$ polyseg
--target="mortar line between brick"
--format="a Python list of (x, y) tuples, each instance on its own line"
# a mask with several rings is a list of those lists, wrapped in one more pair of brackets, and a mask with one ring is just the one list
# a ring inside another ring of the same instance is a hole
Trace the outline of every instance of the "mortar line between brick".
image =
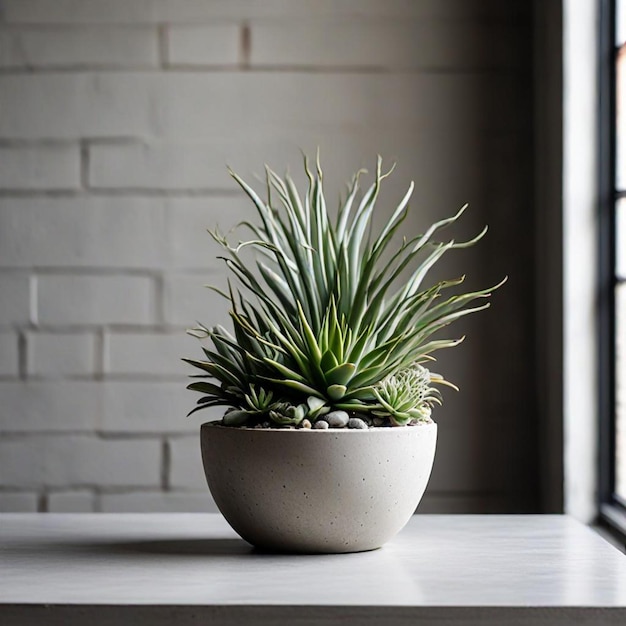
[(161, 475), (161, 489), (166, 492), (170, 490), (170, 481), (171, 459), (171, 450), (167, 438), (163, 438), (162, 443)]
[(99, 197), (112, 198), (116, 197), (143, 198), (163, 198), (182, 199), (189, 198), (238, 197), (240, 193), (236, 190), (217, 187), (213, 188), (177, 189), (131, 188), (120, 187), (114, 188), (102, 188), (90, 187), (89, 190), (82, 189), (70, 190), (40, 190), (4, 189), (0, 190), (0, 198), (80, 198)]
[(48, 512), (48, 497), (46, 491), (40, 493), (38, 498), (37, 507), (37, 511), (40, 513), (44, 513)]
[(14, 330), (21, 332), (35, 331), (44, 333), (57, 334), (97, 332), (101, 329), (105, 332), (110, 332), (122, 334), (167, 335), (182, 335), (186, 333), (189, 325), (182, 325), (164, 324), (160, 325), (120, 324), (111, 324), (103, 325), (98, 323), (86, 324), (42, 324), (35, 326), (26, 324), (15, 327), (10, 325), (0, 326), (0, 332), (10, 332)]
[(68, 148), (76, 145), (76, 139), (33, 139), (21, 138), (17, 139), (5, 138), (0, 138), (0, 148)]
[[(148, 431), (144, 432), (122, 431), (117, 431), (105, 432), (101, 431), (96, 434), (97, 438), (106, 441), (129, 440), (140, 440), (153, 441), (157, 440), (162, 443), (164, 437), (171, 435), (182, 434), (185, 433), (168, 432), (160, 431)], [(187, 436), (193, 436), (193, 433), (187, 433)]]
[[(189, 382), (185, 374), (157, 374), (124, 372), (121, 371), (117, 372), (104, 372), (104, 375), (97, 376), (93, 373), (56, 375), (27, 373), (27, 377), (15, 376), (0, 376), (0, 381), (22, 381), (26, 378), (31, 382), (47, 382), (51, 381), (59, 383), (64, 382), (119, 382), (142, 383), (165, 383), (186, 384)], [(60, 334), (71, 334), (69, 333), (57, 333)]]
[(240, 37), (240, 48), (239, 52), (240, 56), (240, 65), (242, 69), (249, 70), (250, 68), (251, 46), (251, 31), (249, 22), (245, 21), (241, 24)]
[(99, 381), (103, 380), (108, 368), (108, 345), (105, 330), (102, 326), (94, 334), (94, 353), (93, 357), (94, 361), (93, 365), (94, 369), (94, 379)]
[(158, 64), (161, 69), (169, 69), (169, 40), (168, 42), (169, 29), (168, 24), (157, 24), (157, 35), (158, 57)]
[(95, 513), (101, 513), (102, 511), (101, 493), (99, 487), (96, 487), (94, 490), (93, 509)]
[(80, 186), (85, 190), (89, 190), (89, 163), (90, 149), (89, 144), (85, 140), (81, 140), (80, 145)]
[(53, 276), (70, 276), (88, 275), (92, 277), (100, 276), (101, 277), (136, 277), (155, 278), (160, 275), (160, 271), (150, 268), (127, 268), (123, 267), (117, 268), (112, 268), (92, 266), (76, 267), (78, 266), (37, 266), (30, 268), (35, 272), (38, 277)]
[(0, 149), (13, 149), (36, 148), (55, 149), (70, 148), (86, 144), (111, 146), (109, 145), (129, 145), (142, 144), (143, 140), (139, 137), (127, 136), (112, 136), (110, 137), (91, 137), (69, 138), (0, 138)]
[(114, 73), (121, 73), (125, 72), (134, 73), (153, 73), (159, 71), (160, 67), (155, 67), (154, 64), (149, 65), (145, 65), (141, 63), (134, 64), (112, 63), (102, 63), (92, 62), (90, 63), (70, 63), (47, 65), (38, 63), (28, 66), (13, 66), (0, 69), (0, 76), (14, 76), (38, 74), (46, 74), (57, 73), (61, 74), (70, 73), (87, 73), (91, 72)]
[(154, 279), (155, 284), (154, 297), (154, 309), (157, 325), (161, 325), (165, 324), (166, 317), (165, 312), (165, 280), (163, 274), (158, 274)]
[(27, 343), (26, 333), (22, 330), (18, 331), (18, 375), (20, 380), (26, 380), (28, 376), (28, 366)]
[(529, 77), (531, 72), (522, 67), (483, 68), (433, 67), (411, 67), (401, 68), (390, 66), (360, 66), (348, 65), (342, 66), (255, 64), (243, 62), (239, 65), (231, 64), (220, 65), (200, 64), (170, 64), (162, 68), (112, 67), (92, 67), (80, 66), (44, 68), (38, 68), (37, 72), (21, 70), (0, 70), (0, 76), (20, 77), (25, 75), (68, 74), (86, 74), (94, 72), (105, 74), (150, 75), (162, 73), (165, 69), (168, 73), (236, 73), (242, 70), (259, 73), (324, 74), (332, 75), (341, 74), (390, 75), (400, 75), (413, 76), (421, 74), (431, 76), (514, 77)]
[(44, 437), (49, 438), (65, 438), (69, 436), (75, 436), (93, 440), (112, 441), (146, 441), (158, 443), (163, 439), (164, 434), (168, 436), (187, 437), (193, 437), (195, 432), (175, 431), (165, 431), (161, 430), (152, 432), (120, 431), (105, 432), (94, 430), (92, 427), (86, 430), (72, 430), (74, 429), (52, 431), (48, 430), (13, 431), (0, 429), (0, 438), (2, 442), (30, 440)]

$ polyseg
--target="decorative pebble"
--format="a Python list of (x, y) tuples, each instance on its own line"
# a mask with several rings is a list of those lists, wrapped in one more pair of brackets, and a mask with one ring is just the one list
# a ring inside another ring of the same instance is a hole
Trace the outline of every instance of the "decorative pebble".
[(308, 419), (304, 419), (301, 423), (301, 428), (306, 429), (311, 429), (312, 425), (310, 421)]
[(347, 412), (340, 410), (328, 412), (324, 417), (324, 420), (328, 423), (330, 427), (335, 428), (343, 428), (347, 426), (349, 422), (349, 416)]
[(373, 425), (379, 427), (383, 425), (384, 423), (384, 419), (380, 417), (377, 417), (373, 418)]
[(348, 427), (352, 429), (368, 429), (368, 427), (367, 423), (363, 420), (359, 418), (350, 418), (348, 422)]
[(315, 429), (328, 429), (329, 425), (327, 421), (323, 420), (317, 420), (313, 425), (314, 430)]

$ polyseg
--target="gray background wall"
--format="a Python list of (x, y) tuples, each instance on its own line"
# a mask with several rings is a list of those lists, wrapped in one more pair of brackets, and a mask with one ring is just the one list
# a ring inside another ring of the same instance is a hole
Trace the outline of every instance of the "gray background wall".
[(210, 1), (189, 0), (0, 0), (0, 510), (85, 511), (211, 510), (213, 506), (204, 485), (197, 442), (198, 425), (211, 416), (184, 417), (196, 398), (184, 389), (187, 373), (180, 356), (198, 356), (199, 348), (184, 332), (197, 319), (210, 324), (225, 318), (225, 307), (201, 286), (223, 278), (206, 227), (228, 228), (251, 211), (224, 169), (227, 162), (249, 178), (267, 162), (279, 170), (299, 171), (299, 147), (312, 154), (319, 144), (332, 200), (339, 185), (361, 166), (374, 166), (376, 153), (399, 163), (380, 208), (381, 222), (413, 178), (417, 184), (407, 234), (471, 202), (471, 210), (454, 235), (469, 236), (487, 222), (491, 231), (480, 247), (449, 258), (444, 269), (448, 275), (468, 274), (468, 286), (485, 286), (508, 274), (510, 283), (494, 297), (493, 308), (455, 331), (469, 334), (464, 346), (441, 356), (439, 368), (461, 387), (461, 394), (446, 393), (444, 407), (436, 413), (441, 435), (431, 484), (420, 511), (534, 511), (539, 507), (537, 402), (535, 388), (533, 160), (532, 3), (519, 0)]

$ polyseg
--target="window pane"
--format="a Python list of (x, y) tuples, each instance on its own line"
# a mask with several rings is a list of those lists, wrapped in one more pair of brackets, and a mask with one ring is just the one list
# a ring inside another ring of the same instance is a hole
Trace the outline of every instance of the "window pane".
[(616, 176), (616, 183), (618, 190), (626, 190), (626, 43), (619, 48), (616, 67), (616, 163), (617, 167)]
[(626, 199), (622, 198), (617, 204), (617, 213), (615, 217), (616, 222), (615, 235), (615, 272), (619, 278), (626, 280)]
[(616, 43), (618, 46), (626, 42), (626, 2), (623, 0), (616, 0)]
[(616, 452), (616, 462), (615, 491), (620, 499), (626, 502), (626, 282), (617, 286), (616, 295)]

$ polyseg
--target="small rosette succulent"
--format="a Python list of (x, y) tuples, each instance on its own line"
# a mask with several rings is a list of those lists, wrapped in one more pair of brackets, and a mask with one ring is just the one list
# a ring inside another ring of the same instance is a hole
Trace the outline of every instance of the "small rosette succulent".
[(295, 405), (285, 402), (281, 402), (276, 405), (269, 413), (270, 418), (276, 423), (282, 425), (298, 425), (303, 421), (307, 414), (308, 408), (306, 404)]
[(412, 367), (386, 377), (373, 391), (381, 407), (372, 411), (374, 415), (381, 417), (388, 417), (394, 425), (404, 425), (430, 420), (433, 405), (441, 403), (441, 392), (430, 384), (434, 382), (451, 384), (443, 380), (441, 376), (432, 373), (426, 368), (420, 365)]

